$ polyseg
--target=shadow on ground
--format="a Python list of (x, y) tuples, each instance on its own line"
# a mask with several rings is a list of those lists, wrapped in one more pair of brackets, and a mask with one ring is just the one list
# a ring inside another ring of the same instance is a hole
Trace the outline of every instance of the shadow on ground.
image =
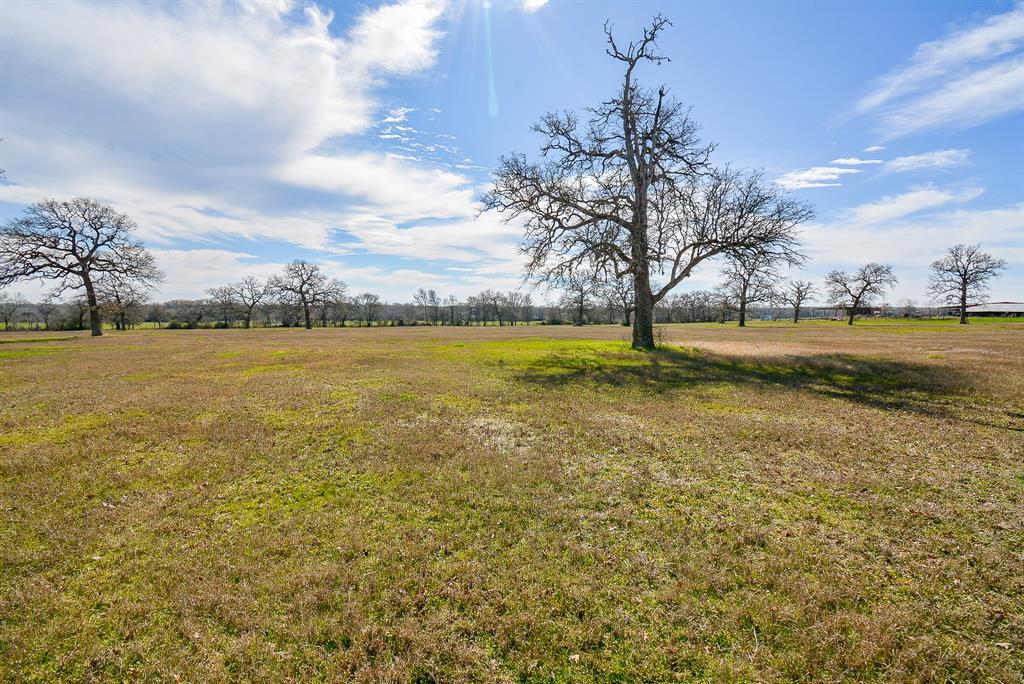
[[(867, 358), (840, 354), (765, 357), (731, 356), (696, 349), (662, 348), (651, 353), (617, 352), (582, 355), (557, 351), (525, 365), (517, 375), (520, 380), (552, 388), (587, 383), (625, 388), (643, 388), (659, 393), (724, 383), (746, 386), (777, 385), (883, 409), (904, 409), (942, 417), (952, 417), (955, 409), (972, 393), (971, 378), (954, 369), (930, 365)], [(1016, 430), (1024, 429), (1010, 418), (1009, 424), (984, 423), (998, 427)]]

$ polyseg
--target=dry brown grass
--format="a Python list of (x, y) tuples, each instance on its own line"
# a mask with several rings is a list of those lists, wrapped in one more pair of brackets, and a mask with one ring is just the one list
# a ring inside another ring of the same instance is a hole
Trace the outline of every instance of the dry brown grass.
[(867, 681), (1020, 681), (1024, 660), (1024, 325), (830, 325), (691, 326), (665, 328), (666, 350), (649, 355), (626, 351), (621, 328), (142, 331), (92, 339), (23, 340), (0, 346), (0, 676), (11, 681), (219, 681), (322, 680), (389, 681)]

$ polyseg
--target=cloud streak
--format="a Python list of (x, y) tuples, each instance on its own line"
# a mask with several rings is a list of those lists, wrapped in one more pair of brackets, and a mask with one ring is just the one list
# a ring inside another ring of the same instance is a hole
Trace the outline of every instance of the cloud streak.
[(887, 140), (926, 130), (943, 127), (966, 128), (1024, 109), (1024, 58), (1021, 53), (1024, 42), (1024, 3), (1019, 3), (1010, 11), (990, 18), (980, 24), (955, 31), (942, 39), (921, 44), (906, 64), (876, 80), (869, 92), (856, 103), (853, 114), (877, 116), (880, 134)]
[(834, 166), (821, 166), (785, 173), (776, 180), (777, 184), (786, 189), (792, 190), (831, 187), (836, 187), (841, 185), (839, 181), (843, 176), (860, 173), (859, 169)]

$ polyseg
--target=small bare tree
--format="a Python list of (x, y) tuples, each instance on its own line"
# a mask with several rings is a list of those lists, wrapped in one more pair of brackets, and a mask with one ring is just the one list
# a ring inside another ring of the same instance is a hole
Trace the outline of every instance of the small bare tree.
[(234, 290), (229, 286), (219, 286), (206, 290), (211, 306), (218, 311), (224, 327), (228, 327), (233, 319), (240, 306), (236, 298)]
[(1008, 267), (1006, 261), (981, 251), (980, 245), (971, 245), (957, 244), (949, 249), (945, 255), (931, 264), (931, 272), (928, 291), (929, 296), (936, 300), (959, 306), (959, 324), (967, 324), (968, 320), (966, 311), (969, 300), (981, 301), (987, 294), (989, 281), (999, 276), (1002, 271)]
[(152, 255), (132, 235), (137, 226), (130, 218), (91, 198), (77, 198), (65, 201), (46, 199), (28, 207), (22, 217), (9, 221), (0, 231), (0, 286), (27, 279), (58, 281), (50, 296), (57, 297), (69, 289), (84, 289), (89, 308), (90, 325), (93, 337), (102, 335), (97, 283), (101, 277), (112, 277), (144, 287), (151, 287), (163, 279)]
[(5, 331), (9, 329), (11, 321), (16, 321), (19, 313), (28, 306), (29, 302), (20, 293), (13, 296), (13, 297), (0, 293), (0, 322), (3, 322)]
[(58, 305), (49, 299), (45, 299), (37, 305), (37, 309), (43, 322), (45, 329), (49, 330), (51, 326), (51, 321), (58, 310)]
[(830, 305), (845, 309), (848, 317), (848, 324), (852, 325), (856, 313), (862, 308), (874, 302), (898, 282), (890, 266), (876, 263), (869, 263), (850, 273), (834, 270), (827, 275), (825, 282), (828, 293)]
[(333, 315), (340, 319), (347, 318), (347, 301), (348, 287), (346, 283), (334, 278), (327, 280), (317, 297), (317, 305), (319, 309), (321, 326), (326, 328), (328, 324), (328, 319)]
[(800, 313), (805, 302), (818, 294), (813, 282), (800, 280), (795, 280), (787, 282), (785, 287), (780, 290), (780, 296), (782, 301), (789, 306), (793, 308), (794, 313), (793, 320), (794, 324), (799, 322)]
[(268, 284), (255, 277), (249, 276), (237, 282), (228, 284), (225, 288), (229, 291), (232, 298), (236, 303), (242, 315), (243, 326), (250, 329), (256, 308), (269, 300), (271, 293)]
[[(722, 293), (730, 307), (739, 313), (739, 327), (745, 327), (748, 307), (753, 304), (771, 304), (778, 299), (777, 285), (781, 277), (776, 268), (777, 256), (771, 251), (762, 251), (757, 249), (739, 251), (729, 258), (724, 274), (724, 281), (721, 286)], [(784, 255), (784, 260), (793, 266), (801, 261), (801, 257), (794, 252)]]
[[(635, 307), (635, 296), (632, 278), (606, 278), (601, 284), (599, 289), (602, 297), (608, 306), (610, 311), (616, 308), (622, 315), (621, 322), (623, 326), (628, 327)], [(609, 312), (609, 323), (613, 323), (611, 314)]]
[(596, 288), (596, 281), (582, 273), (574, 273), (565, 278), (564, 286), (564, 292), (561, 302), (561, 306), (572, 311), (573, 325), (582, 326), (586, 321), (586, 313), (593, 305), (592, 296)]
[(540, 162), (531, 162), (522, 154), (502, 158), (491, 189), (483, 198), (483, 207), (526, 222), (522, 250), (529, 257), (528, 271), (535, 279), (559, 282), (576, 272), (597, 270), (632, 279), (634, 292), (633, 348), (654, 348), (653, 307), (707, 258), (756, 247), (786, 253), (796, 245), (795, 227), (812, 216), (811, 208), (782, 196), (776, 186), (763, 182), (760, 174), (743, 175), (727, 170), (712, 170), (708, 160), (714, 146), (700, 142), (697, 126), (684, 106), (670, 97), (664, 85), (655, 91), (641, 88), (634, 79), (634, 70), (642, 63), (660, 64), (668, 59), (659, 52), (656, 40), (670, 22), (659, 14), (639, 40), (620, 47), (607, 23), (605, 29), (608, 55), (623, 65), (624, 75), (618, 93), (601, 105), (587, 110), (586, 122), (571, 113), (547, 114), (532, 129), (543, 137)]
[(379, 295), (367, 292), (359, 295), (355, 298), (355, 302), (358, 308), (364, 324), (368, 327), (377, 319), (381, 305), (381, 301)]
[(123, 331), (140, 319), (142, 308), (148, 300), (149, 288), (142, 285), (136, 281), (109, 275), (97, 280), (97, 290), (101, 305), (101, 309), (113, 320), (116, 330)]

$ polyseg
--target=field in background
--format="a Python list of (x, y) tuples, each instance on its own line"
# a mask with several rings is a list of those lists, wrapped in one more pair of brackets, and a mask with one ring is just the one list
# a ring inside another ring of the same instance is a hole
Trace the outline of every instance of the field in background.
[(111, 332), (97, 339), (59, 333), (18, 333), (0, 347), (0, 679), (35, 681), (113, 679), (176, 681), (351, 679), (370, 681), (539, 681), (732, 680), (1021, 681), (1024, 650), (1024, 324), (999, 322), (965, 326), (917, 321), (910, 323), (703, 325), (665, 326), (661, 352), (629, 352), (621, 326)]

